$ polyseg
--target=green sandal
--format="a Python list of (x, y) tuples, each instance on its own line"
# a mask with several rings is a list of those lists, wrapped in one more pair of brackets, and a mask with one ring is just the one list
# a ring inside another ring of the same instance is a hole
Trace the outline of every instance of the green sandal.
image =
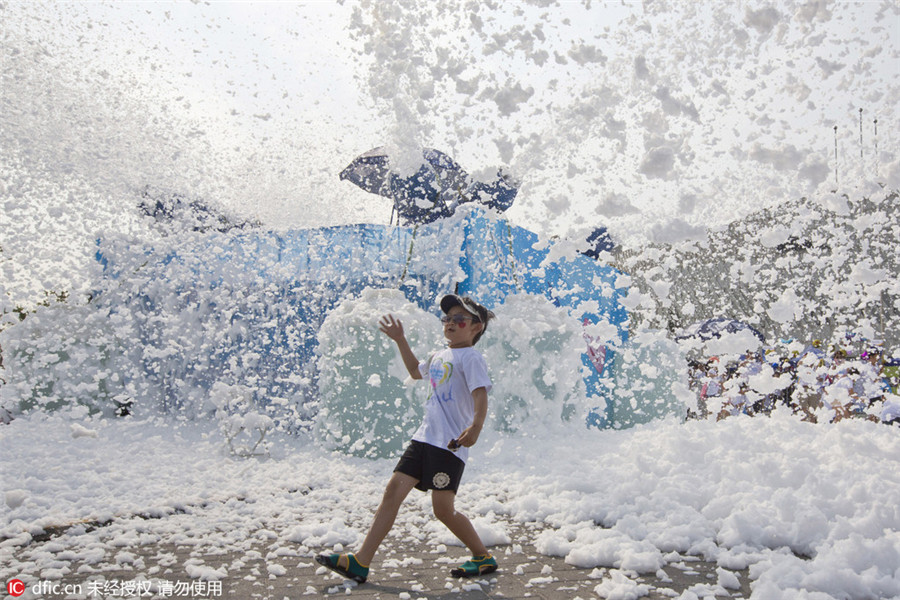
[(496, 561), (489, 553), (488, 555), (473, 557), (455, 569), (450, 572), (453, 577), (465, 578), (488, 574), (497, 570), (498, 566)]
[(353, 554), (334, 554), (328, 555), (322, 554), (316, 556), (315, 559), (318, 563), (346, 578), (351, 579), (359, 583), (365, 583), (369, 573), (369, 568), (359, 563)]

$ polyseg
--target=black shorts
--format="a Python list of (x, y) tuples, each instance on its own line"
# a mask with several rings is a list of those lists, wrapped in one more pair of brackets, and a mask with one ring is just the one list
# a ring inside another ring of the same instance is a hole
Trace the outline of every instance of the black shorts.
[(408, 475), (418, 480), (416, 488), (422, 491), (426, 491), (430, 489), (442, 491), (449, 490), (456, 493), (466, 464), (452, 452), (426, 443), (412, 440), (393, 471)]

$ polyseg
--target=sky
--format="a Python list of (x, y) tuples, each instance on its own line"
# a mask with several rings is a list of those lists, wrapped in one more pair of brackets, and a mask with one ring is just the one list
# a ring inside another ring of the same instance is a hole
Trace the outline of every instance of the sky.
[(900, 75), (900, 8), (890, 0), (858, 2), (643, 2), (348, 0), (341, 2), (2, 2), (2, 75), (0, 142), (7, 171), (2, 247), (50, 253), (46, 241), (56, 237), (64, 249), (89, 246), (107, 230), (140, 232), (135, 209), (141, 190), (183, 194), (278, 230), (390, 220), (390, 202), (337, 177), (354, 156), (384, 144), (401, 157), (430, 146), (448, 153), (473, 176), (485, 179), (501, 166), (522, 181), (516, 202), (507, 214), (514, 223), (542, 233), (581, 241), (597, 226), (608, 226), (615, 240), (628, 246), (693, 239), (755, 210), (803, 197), (843, 193), (859, 197), (883, 186), (900, 187), (897, 128)]

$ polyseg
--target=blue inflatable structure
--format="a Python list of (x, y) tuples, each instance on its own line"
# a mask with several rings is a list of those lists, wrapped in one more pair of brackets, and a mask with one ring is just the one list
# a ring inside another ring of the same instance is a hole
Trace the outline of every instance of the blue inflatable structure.
[[(470, 205), (449, 218), (411, 227), (366, 224), (298, 230), (280, 234), (255, 230), (223, 233), (213, 231), (187, 239), (171, 235), (168, 247), (136, 248), (128, 240), (102, 239), (97, 252), (108, 283), (95, 301), (116, 312), (130, 311), (136, 338), (134, 360), (143, 364), (142, 394), (158, 393), (163, 406), (178, 407), (191, 400), (189, 390), (207, 389), (222, 379), (253, 381), (259, 405), (274, 402), (301, 408), (316, 402), (315, 355), (318, 331), (331, 308), (369, 288), (399, 288), (408, 300), (429, 312), (435, 312), (441, 295), (452, 292), (471, 296), (492, 309), (514, 294), (541, 295), (568, 311), (585, 330), (584, 377), (588, 396), (598, 397), (597, 407), (604, 405), (602, 380), (612, 368), (614, 351), (627, 339), (627, 312), (618, 299), (628, 290), (616, 288), (618, 271), (581, 254), (558, 258), (551, 257), (552, 243), (541, 241), (535, 233), (512, 225), (495, 213)], [(611, 426), (611, 414), (599, 409), (587, 419), (597, 427)]]

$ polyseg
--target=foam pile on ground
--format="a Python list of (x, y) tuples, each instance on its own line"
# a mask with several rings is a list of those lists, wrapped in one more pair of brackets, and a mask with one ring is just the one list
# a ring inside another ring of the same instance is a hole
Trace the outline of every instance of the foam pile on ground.
[[(750, 567), (756, 598), (786, 598), (819, 591), (822, 598), (887, 597), (899, 594), (900, 517), (895, 500), (900, 492), (900, 478), (894, 457), (900, 455), (900, 439), (893, 428), (862, 421), (846, 421), (830, 426), (806, 424), (776, 412), (772, 417), (682, 424), (670, 421), (600, 434), (576, 426), (559, 436), (525, 428), (515, 433), (486, 432), (473, 455), (459, 499), (461, 509), (471, 514), (487, 539), (499, 544), (511, 539), (498, 520), (542, 523), (533, 540), (542, 552), (566, 557), (567, 562), (581, 567), (604, 566), (624, 575), (654, 571), (682, 552), (716, 561), (725, 571)], [(327, 452), (311, 441), (288, 438), (277, 443), (271, 460), (237, 460), (223, 452), (220, 433), (145, 421), (91, 419), (85, 416), (56, 414), (18, 419), (0, 430), (5, 456), (0, 475), (10, 485), (0, 509), (5, 560), (0, 576), (12, 578), (25, 560), (39, 564), (43, 578), (60, 577), (65, 570), (54, 551), (66, 549), (98, 566), (117, 559), (125, 543), (175, 542), (197, 544), (214, 552), (243, 549), (254, 539), (277, 539), (304, 553), (336, 544), (351, 546), (360, 541), (395, 459), (364, 460)], [(47, 527), (107, 519), (113, 523), (88, 536), (80, 525), (56, 539), (55, 550), (34, 556), (27, 542)], [(427, 525), (429, 512), (401, 511), (400, 523), (436, 545), (455, 543), (442, 528)], [(91, 436), (73, 436), (72, 423), (97, 433)], [(409, 502), (427, 507), (430, 496), (415, 494)], [(159, 521), (132, 515), (169, 515)], [(627, 585), (612, 578), (604, 589)]]

